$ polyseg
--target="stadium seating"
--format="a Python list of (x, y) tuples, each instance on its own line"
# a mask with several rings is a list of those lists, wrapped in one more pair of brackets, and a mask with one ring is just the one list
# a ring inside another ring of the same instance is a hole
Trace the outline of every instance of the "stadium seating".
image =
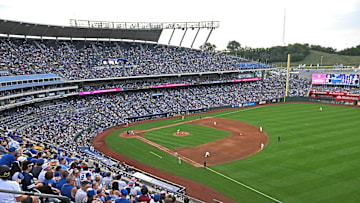
[(45, 40), (39, 41), (28, 39), (8, 39), (4, 38), (0, 40), (0, 64), (9, 71), (2, 71), (4, 75), (17, 75), (55, 73), (62, 77), (72, 80), (98, 78), (120, 77), (146, 75), (151, 75), (172, 74), (202, 72), (221, 71), (228, 71), (263, 68), (270, 68), (270, 66), (261, 63), (253, 62), (244, 59), (211, 52), (202, 52), (198, 50), (176, 47), (170, 47), (157, 45), (134, 43), (91, 42), (77, 41), (73, 42), (67, 41), (63, 41)]

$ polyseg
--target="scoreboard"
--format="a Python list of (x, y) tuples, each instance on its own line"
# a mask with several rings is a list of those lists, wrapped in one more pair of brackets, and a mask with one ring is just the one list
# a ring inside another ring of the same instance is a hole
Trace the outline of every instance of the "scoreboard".
[(313, 74), (312, 79), (313, 77), (312, 84), (317, 84), (336, 85), (344, 85), (355, 86), (359, 86), (359, 74)]

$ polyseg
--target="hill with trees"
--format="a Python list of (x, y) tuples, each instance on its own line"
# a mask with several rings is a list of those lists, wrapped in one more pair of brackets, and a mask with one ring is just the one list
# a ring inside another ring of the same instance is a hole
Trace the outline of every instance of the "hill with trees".
[(311, 64), (316, 65), (318, 64), (331, 66), (335, 64), (354, 65), (360, 65), (360, 45), (355, 47), (349, 48), (339, 51), (331, 47), (323, 47), (319, 45), (299, 44), (300, 43), (290, 44), (287, 46), (276, 46), (268, 48), (260, 48), (242, 47), (240, 43), (234, 40), (228, 42), (227, 49), (221, 52), (228, 54), (234, 55), (253, 60), (268, 63), (278, 64), (281, 65), (287, 61), (287, 55), (291, 53), (291, 62), (294, 64)]

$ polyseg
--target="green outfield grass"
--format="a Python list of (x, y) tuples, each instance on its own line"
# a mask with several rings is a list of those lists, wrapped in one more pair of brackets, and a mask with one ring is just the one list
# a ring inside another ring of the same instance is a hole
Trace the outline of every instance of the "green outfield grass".
[[(184, 123), (186, 124), (180, 124), (175, 126), (171, 126), (166, 128), (150, 131), (145, 133), (144, 137), (165, 147), (169, 149), (174, 149), (185, 146), (195, 146), (214, 141), (231, 135), (230, 133), (215, 129), (199, 125), (193, 125)], [(173, 136), (173, 133), (178, 131), (176, 130), (179, 129), (185, 132), (190, 132), (189, 136), (183, 137), (179, 137)]]
[[(360, 187), (360, 165), (359, 161), (360, 153), (360, 109), (340, 106), (330, 106), (321, 104), (299, 103), (283, 104), (227, 111), (207, 115), (248, 122), (257, 126), (262, 126), (269, 136), (269, 143), (264, 150), (247, 158), (233, 162), (209, 167), (219, 172), (283, 202), (360, 202), (360, 195), (358, 191)], [(108, 136), (106, 140), (107, 144), (115, 150), (125, 155), (150, 165), (169, 172), (207, 185), (217, 190), (239, 202), (273, 202), (271, 200), (209, 171), (202, 168), (196, 168), (186, 163), (181, 165), (177, 164), (177, 159), (138, 140), (120, 138), (117, 131)], [(129, 127), (129, 129), (148, 129), (165, 125), (173, 124), (176, 119), (161, 120)], [(153, 156), (150, 151), (161, 155), (163, 159)], [(157, 133), (163, 133), (168, 128), (157, 130)], [(186, 117), (187, 120), (198, 118), (198, 116)], [(319, 106), (323, 106), (324, 112), (319, 112)], [(276, 140), (279, 135), (282, 141)], [(168, 136), (171, 143), (173, 137)]]

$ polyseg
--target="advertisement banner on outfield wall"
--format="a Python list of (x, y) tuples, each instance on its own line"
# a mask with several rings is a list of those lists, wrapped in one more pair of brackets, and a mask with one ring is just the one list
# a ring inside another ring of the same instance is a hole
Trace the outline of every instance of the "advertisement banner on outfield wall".
[(235, 104), (230, 106), (233, 108), (243, 107), (242, 106), (242, 104)]
[(312, 84), (326, 84), (326, 74), (313, 74), (312, 77)]
[(267, 101), (259, 101), (258, 104), (260, 105), (267, 104), (269, 102)]
[(245, 103), (244, 102), (243, 107), (249, 106), (253, 106), (257, 104), (254, 102), (247, 102), (249, 103)]
[(360, 97), (360, 93), (356, 93), (344, 92), (338, 92), (322, 91), (312, 90), (311, 89), (310, 94), (316, 94), (327, 95), (342, 96)]

